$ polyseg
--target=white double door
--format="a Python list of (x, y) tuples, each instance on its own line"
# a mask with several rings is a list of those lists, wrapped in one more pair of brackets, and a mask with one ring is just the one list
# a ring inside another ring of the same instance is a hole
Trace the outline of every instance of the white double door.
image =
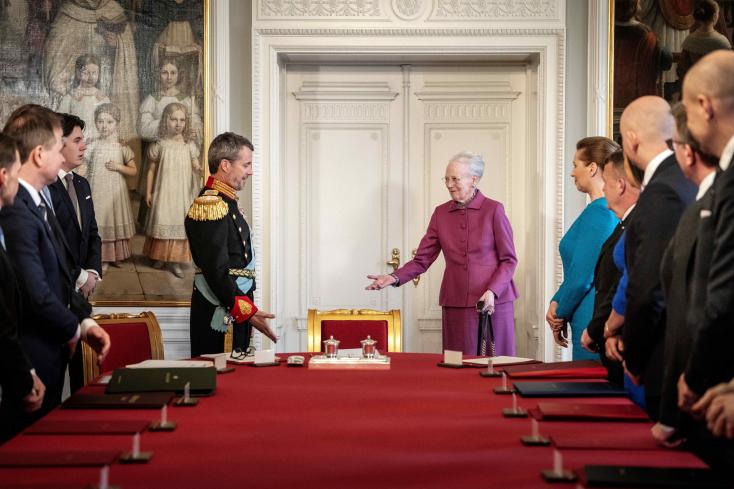
[[(441, 311), (437, 301), (444, 264), (441, 255), (419, 282), (379, 291), (366, 291), (367, 275), (392, 272), (387, 262), (398, 257), (402, 265), (409, 259), (424, 233), (434, 207), (450, 199), (442, 179), (449, 157), (465, 149), (483, 154), (487, 166), (479, 187), (485, 195), (504, 203), (515, 232), (515, 241), (521, 263), (515, 278), (519, 285), (527, 279), (523, 253), (529, 251), (526, 218), (528, 199), (525, 189), (527, 132), (526, 67), (512, 64), (480, 66), (417, 66), (289, 65), (286, 70), (286, 105), (282, 170), (281, 215), (278, 260), (278, 313), (284, 341), (278, 345), (282, 351), (300, 351), (306, 346), (305, 320), (307, 309), (331, 310), (344, 308), (399, 309), (403, 312), (403, 351), (436, 352), (441, 349)], [(530, 331), (524, 331), (523, 298), (516, 305), (516, 324), (519, 352), (535, 354)]]

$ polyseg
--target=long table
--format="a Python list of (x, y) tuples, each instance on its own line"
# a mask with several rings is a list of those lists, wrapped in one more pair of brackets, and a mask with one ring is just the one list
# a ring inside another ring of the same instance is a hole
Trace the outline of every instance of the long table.
[[(552, 468), (554, 447), (524, 447), (518, 439), (530, 433), (530, 420), (503, 418), (501, 410), (511, 405), (511, 397), (491, 393), (500, 380), (479, 377), (477, 368), (453, 369), (437, 368), (440, 355), (393, 353), (390, 371), (328, 371), (284, 366), (264, 368), (237, 366), (234, 372), (218, 376), (215, 396), (200, 399), (197, 407), (168, 407), (168, 417), (179, 424), (174, 432), (144, 432), (141, 437), (141, 450), (153, 452), (152, 461), (143, 465), (111, 465), (109, 483), (124, 488), (210, 488), (249, 487), (276, 488), (345, 487), (466, 488), (483, 487), (516, 488), (550, 487), (539, 476), (540, 470)], [(601, 463), (693, 467), (706, 466), (690, 453), (670, 450), (601, 450), (562, 450), (566, 467), (580, 472), (585, 464)], [(131, 436), (83, 435), (20, 435), (0, 448), (0, 454), (37, 450), (130, 450)], [(98, 482), (99, 468), (13, 468), (0, 470), (0, 487), (80, 487)], [(158, 419), (158, 411), (128, 410), (55, 410), (46, 417), (53, 420), (108, 419)], [(589, 438), (608, 432), (627, 432), (632, 437), (644, 437), (651, 423), (594, 423), (587, 428)], [(565, 425), (540, 422), (541, 434)], [(539, 400), (520, 399), (520, 407), (533, 408)], [(558, 402), (600, 402), (596, 400), (566, 399)], [(576, 488), (577, 484), (555, 484), (560, 488)], [(627, 399), (610, 399), (603, 402), (628, 403)], [(102, 386), (86, 389), (102, 393)]]

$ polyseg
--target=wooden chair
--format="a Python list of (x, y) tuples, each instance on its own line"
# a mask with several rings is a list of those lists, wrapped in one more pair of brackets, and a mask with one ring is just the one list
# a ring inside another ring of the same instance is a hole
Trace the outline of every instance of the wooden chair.
[(146, 311), (136, 315), (124, 313), (94, 315), (93, 318), (110, 336), (112, 348), (100, 367), (97, 362), (97, 355), (86, 343), (82, 342), (83, 374), (83, 384), (87, 385), (99, 376), (101, 372), (106, 372), (149, 359), (164, 359), (162, 335), (159, 324), (153, 312)]
[(361, 348), (360, 342), (369, 335), (377, 341), (377, 349), (381, 352), (402, 352), (401, 341), (402, 328), (400, 310), (380, 311), (368, 309), (342, 309), (327, 311), (320, 311), (313, 309), (308, 309), (307, 328), (308, 339), (307, 350), (311, 352), (323, 351), (323, 340), (331, 336), (340, 341), (340, 349)]

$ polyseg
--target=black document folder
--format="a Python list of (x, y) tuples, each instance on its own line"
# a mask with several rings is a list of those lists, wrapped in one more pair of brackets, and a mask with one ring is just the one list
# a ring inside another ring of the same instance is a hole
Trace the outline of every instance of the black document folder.
[(157, 391), (183, 393), (186, 383), (190, 385), (190, 394), (200, 396), (212, 394), (216, 387), (216, 369), (212, 367), (180, 368), (124, 368), (115, 370), (106, 389), (106, 393), (153, 392)]
[(628, 395), (623, 388), (617, 388), (606, 382), (514, 382), (514, 388), (523, 397), (619, 397)]
[(173, 396), (173, 393), (159, 392), (152, 392), (148, 393), (114, 394), (74, 394), (62, 404), (62, 408), (67, 409), (160, 409), (165, 405), (167, 405)]
[(594, 465), (586, 465), (584, 471), (588, 487), (615, 487), (699, 489), (723, 489), (732, 487), (732, 481), (726, 479), (723, 475), (710, 469), (678, 468), (665, 468), (630, 466)]

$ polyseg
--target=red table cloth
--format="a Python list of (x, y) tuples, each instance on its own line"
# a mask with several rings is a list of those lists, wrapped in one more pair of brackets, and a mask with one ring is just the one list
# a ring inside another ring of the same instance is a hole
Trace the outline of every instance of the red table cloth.
[[(110, 483), (125, 488), (179, 488), (244, 487), (282, 488), (341, 487), (469, 488), (476, 487), (525, 488), (550, 487), (539, 477), (540, 470), (552, 468), (553, 447), (522, 447), (519, 438), (530, 433), (530, 420), (503, 418), (502, 408), (511, 406), (512, 398), (491, 393), (501, 380), (480, 377), (475, 369), (446, 369), (435, 367), (440, 355), (393, 353), (391, 371), (329, 371), (285, 367), (257, 368), (237, 365), (234, 373), (219, 375), (216, 393), (192, 408), (169, 406), (168, 417), (179, 424), (175, 432), (143, 432), (140, 450), (154, 452), (151, 462), (144, 465), (113, 465), (110, 469)], [(562, 450), (569, 468), (581, 473), (584, 464), (610, 464), (641, 463), (662, 466), (705, 467), (699, 459), (685, 452), (662, 450), (633, 451), (626, 450)], [(20, 435), (0, 448), (0, 454), (55, 448), (62, 450), (88, 449), (128, 451), (133, 437), (118, 435)], [(94, 468), (0, 469), (0, 487), (78, 487), (97, 482), (99, 470)], [(54, 420), (107, 419), (156, 419), (158, 411), (56, 410), (47, 417)], [(637, 435), (650, 427), (644, 423), (596, 423), (589, 437), (630, 427)], [(587, 400), (562, 399), (558, 402), (629, 403), (628, 399)], [(519, 399), (520, 407), (535, 408), (538, 400)], [(541, 433), (553, 424), (540, 422)], [(571, 489), (576, 484), (556, 484)]]

